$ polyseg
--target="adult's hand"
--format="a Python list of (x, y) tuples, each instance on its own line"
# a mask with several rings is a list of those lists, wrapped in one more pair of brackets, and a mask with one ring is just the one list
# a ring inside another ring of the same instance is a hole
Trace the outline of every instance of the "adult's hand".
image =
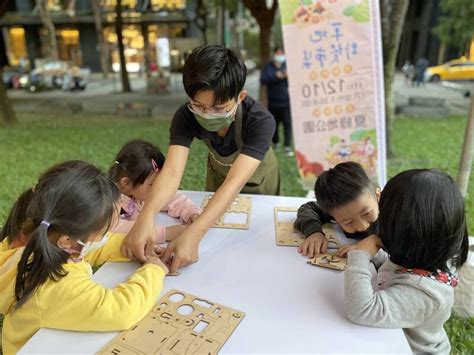
[(179, 186), (187, 160), (189, 152), (189, 148), (172, 144), (169, 148), (167, 158), (161, 171), (153, 184), (150, 194), (133, 227), (128, 234), (122, 247), (122, 254), (142, 262), (146, 261), (145, 255), (151, 255), (154, 249), (156, 232), (154, 221), (155, 214), (159, 212), (168, 202), (176, 192)]
[(202, 236), (194, 234), (193, 230), (187, 227), (184, 232), (174, 240), (168, 244), (167, 248), (164, 252), (162, 258), (163, 262), (168, 265), (171, 274), (175, 273), (179, 268), (187, 266), (198, 261), (199, 257), (199, 244)]

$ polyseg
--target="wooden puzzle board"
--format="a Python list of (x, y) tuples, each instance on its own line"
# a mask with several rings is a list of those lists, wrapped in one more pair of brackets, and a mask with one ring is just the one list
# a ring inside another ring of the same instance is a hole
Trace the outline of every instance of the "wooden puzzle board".
[[(299, 232), (294, 229), (294, 220), (288, 221), (282, 221), (278, 219), (278, 213), (283, 212), (297, 212), (298, 208), (294, 207), (275, 207), (274, 212), (276, 243), (279, 246), (291, 246), (298, 247), (305, 239), (303, 234)], [(328, 240), (328, 249), (337, 249), (341, 247), (341, 244), (337, 236), (337, 233), (333, 225), (329, 223), (322, 225), (323, 232)]]
[(245, 316), (243, 312), (176, 290), (171, 290), (159, 300), (150, 313), (132, 328), (121, 333), (97, 353), (110, 355), (137, 354), (217, 354), (222, 347)]
[(345, 270), (347, 263), (347, 259), (345, 258), (339, 257), (333, 254), (321, 254), (309, 260), (308, 263), (312, 265), (317, 266), (328, 268), (336, 270), (341, 271)]
[[(214, 223), (213, 227), (218, 228), (239, 229), (243, 229), (248, 230), (250, 225), (250, 218), (251, 214), (252, 202), (251, 197), (247, 196), (241, 196), (239, 195), (229, 207), (224, 215), (223, 215)], [(241, 213), (246, 214), (246, 223), (231, 223), (225, 222), (225, 214), (239, 214)], [(212, 199), (213, 195), (207, 195), (204, 199), (201, 206), (204, 210), (211, 199)]]
[(304, 235), (298, 232), (294, 228), (294, 221), (280, 221), (278, 218), (278, 213), (283, 212), (297, 212), (298, 208), (294, 207), (274, 207), (274, 214), (276, 238), (276, 245), (281, 246), (293, 246), (297, 247), (305, 240)]

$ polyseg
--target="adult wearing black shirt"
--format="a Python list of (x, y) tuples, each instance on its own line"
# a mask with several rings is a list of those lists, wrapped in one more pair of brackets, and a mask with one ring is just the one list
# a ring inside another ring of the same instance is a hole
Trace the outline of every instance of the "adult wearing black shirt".
[(204, 211), (193, 224), (189, 225), (176, 239), (169, 244), (163, 255), (163, 261), (171, 263), (170, 272), (197, 261), (199, 243), (207, 231), (218, 218), (222, 216), (240, 192), (249, 193), (278, 195), (280, 190), (280, 177), (277, 160), (271, 146), (271, 140), (275, 130), (275, 123), (271, 114), (258, 102), (249, 97), (243, 88), (246, 77), (246, 66), (231, 50), (219, 45), (209, 45), (195, 49), (186, 60), (183, 70), (183, 82), (185, 90), (190, 99), (188, 103), (179, 108), (172, 121), (170, 132), (170, 145), (165, 163), (152, 188), (151, 195), (147, 200), (133, 228), (126, 239), (124, 250), (127, 255), (145, 261), (145, 254), (153, 254), (155, 229), (154, 216), (174, 195), (179, 187), (193, 138), (202, 139), (209, 149), (207, 165), (206, 190), (217, 192)]

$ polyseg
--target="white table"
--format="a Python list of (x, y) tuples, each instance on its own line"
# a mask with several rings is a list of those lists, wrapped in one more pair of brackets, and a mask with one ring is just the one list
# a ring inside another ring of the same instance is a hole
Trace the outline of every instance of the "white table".
[[(249, 230), (211, 229), (200, 245), (200, 262), (181, 270), (180, 277), (166, 277), (163, 293), (171, 289), (178, 289), (242, 311), (247, 315), (222, 349), (221, 353), (336, 353), (411, 353), (410, 348), (401, 329), (380, 329), (360, 326), (352, 323), (347, 319), (344, 310), (343, 273), (308, 265), (305, 258), (299, 255), (295, 247), (277, 247), (275, 243), (274, 216), (273, 207), (278, 206), (299, 207), (307, 199), (299, 198), (264, 196), (253, 196), (251, 224)], [(94, 353), (111, 340), (117, 333), (76, 332), (42, 329), (21, 349), (20, 353)], [(94, 280), (110, 288), (128, 278), (138, 266), (133, 263), (107, 263), (93, 275)], [(201, 192), (186, 192), (188, 196), (199, 205), (207, 193)], [(164, 224), (176, 224), (176, 220), (160, 213), (156, 220)]]

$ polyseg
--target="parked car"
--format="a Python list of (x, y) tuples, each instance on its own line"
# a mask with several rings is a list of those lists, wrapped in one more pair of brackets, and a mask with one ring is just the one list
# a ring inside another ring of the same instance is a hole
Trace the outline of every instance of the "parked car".
[(429, 67), (425, 72), (425, 81), (431, 81), (436, 82), (442, 80), (474, 80), (474, 62), (463, 58), (452, 60), (444, 64), (437, 66)]

